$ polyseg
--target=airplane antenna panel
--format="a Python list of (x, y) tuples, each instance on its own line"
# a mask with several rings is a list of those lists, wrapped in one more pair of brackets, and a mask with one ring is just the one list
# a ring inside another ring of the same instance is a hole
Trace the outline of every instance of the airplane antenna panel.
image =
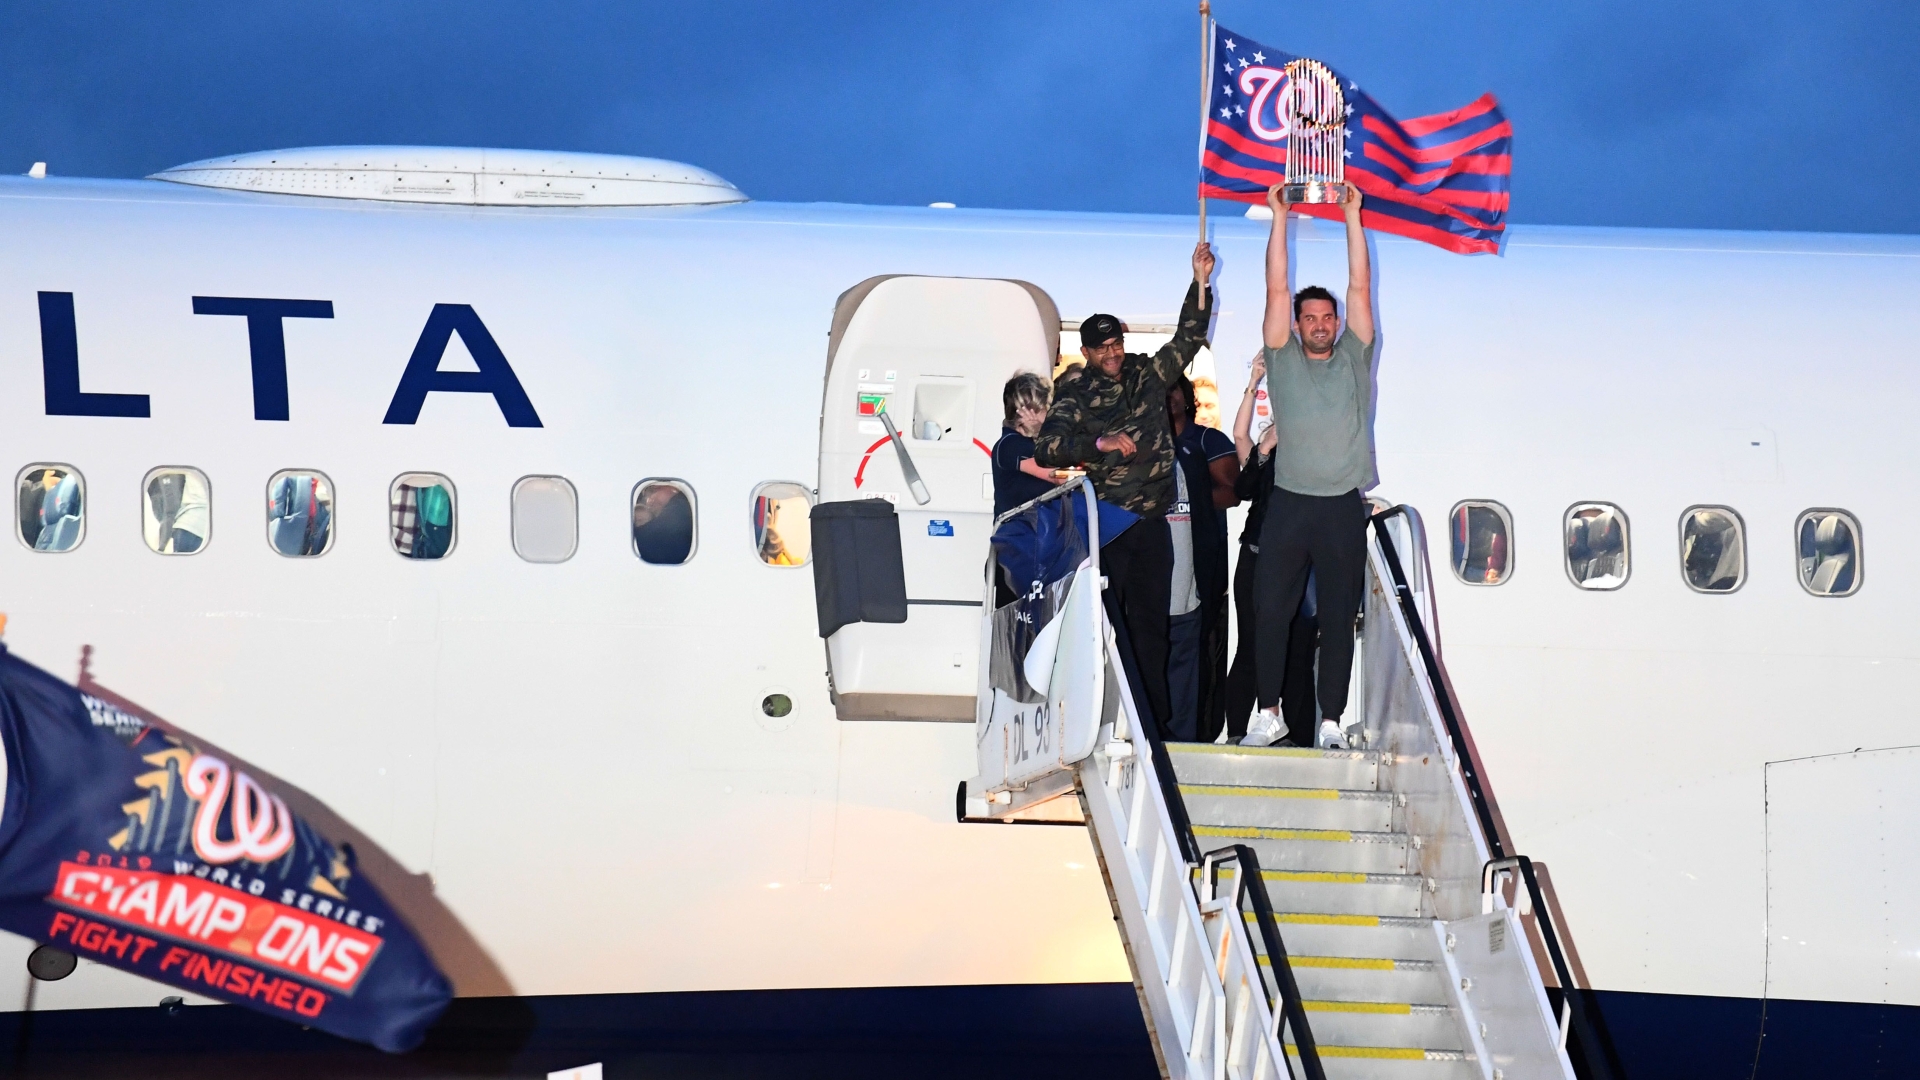
[(333, 198), (494, 206), (651, 206), (743, 203), (748, 197), (721, 177), (691, 165), (657, 159), (617, 155), (476, 148), (349, 146), (266, 151), (197, 161), (158, 172), (149, 178), (211, 188)]

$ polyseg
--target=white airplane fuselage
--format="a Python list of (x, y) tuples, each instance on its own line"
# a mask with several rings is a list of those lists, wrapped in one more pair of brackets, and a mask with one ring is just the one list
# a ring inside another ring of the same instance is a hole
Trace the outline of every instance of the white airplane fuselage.
[[(977, 771), (969, 724), (835, 719), (807, 569), (764, 565), (755, 550), (749, 496), (767, 480), (819, 487), (824, 359), (836, 296), (875, 274), (1014, 279), (1038, 285), (1070, 320), (1098, 311), (1170, 322), (1188, 281), (1193, 222), (1176, 217), (763, 204), (693, 209), (463, 208), (198, 190), (168, 183), (0, 179), (0, 465), (70, 464), (87, 482), (85, 540), (59, 555), (0, 541), (0, 606), (13, 652), (70, 679), (84, 644), (101, 683), (322, 799), (432, 889), (480, 949), (443, 959), (462, 994), (635, 994), (674, 990), (1127, 981), (1130, 974), (1082, 831), (956, 824), (954, 785)], [(1852, 953), (1819, 976), (1781, 965), (1778, 914), (1818, 883), (1782, 880), (1781, 867), (1811, 858), (1769, 813), (1769, 786), (1797, 782), (1776, 762), (1919, 743), (1920, 589), (1905, 553), (1920, 524), (1905, 433), (1919, 410), (1920, 240), (1887, 237), (1516, 227), (1503, 257), (1463, 257), (1376, 235), (1378, 495), (1424, 511), (1437, 586), (1442, 656), (1517, 848), (1547, 864), (1590, 985), (1609, 992), (1920, 1003), (1920, 961), (1904, 945)], [(382, 422), (435, 304), (470, 305), (510, 363), (542, 426), (510, 427), (490, 394), (432, 392), (413, 424)], [(1228, 423), (1261, 329), (1265, 222), (1215, 218), (1219, 312), (1213, 338)], [(246, 320), (193, 313), (195, 295), (329, 300), (333, 318), (285, 319), (288, 420), (256, 420)], [(149, 417), (47, 415), (38, 293), (72, 293), (82, 392), (147, 395)], [(141, 479), (156, 466), (194, 466), (211, 481), (211, 538), (198, 555), (163, 558), (141, 539)], [(268, 477), (290, 467), (324, 472), (337, 491), (332, 548), (316, 559), (283, 558), (265, 539)], [(443, 561), (403, 560), (388, 545), (388, 484), (419, 470), (447, 475), (456, 486), (457, 544)], [(1631, 575), (1618, 591), (1584, 592), (1566, 574), (1561, 515), (1581, 501), (1616, 503), (1630, 520)], [(525, 562), (512, 547), (509, 492), (526, 475), (565, 476), (578, 492), (578, 552), (560, 564)], [(1747, 529), (1747, 581), (1725, 596), (1690, 591), (1680, 572), (1680, 515), (1701, 503), (1736, 509)], [(1812, 596), (1797, 577), (1794, 522), (1808, 508), (1842, 508), (1861, 521), (1861, 588), (1845, 598)], [(646, 477), (679, 478), (696, 492), (697, 550), (683, 566), (648, 565), (633, 554), (628, 499)], [(1513, 575), (1496, 587), (1464, 585), (1447, 570), (1448, 510), (1463, 499), (1497, 500), (1513, 514)], [(94, 964), (39, 989), (35, 1008), (151, 1004), (161, 989)], [(1339, 231), (1306, 222), (1296, 243), (1296, 283), (1344, 287)], [(1910, 859), (1888, 850), (1889, 890), (1920, 882)], [(976, 411), (971, 436), (992, 445), (1000, 418)], [(0, 1008), (22, 1008), (18, 981), (0, 980)], [(785, 718), (760, 707), (775, 692), (795, 702)]]

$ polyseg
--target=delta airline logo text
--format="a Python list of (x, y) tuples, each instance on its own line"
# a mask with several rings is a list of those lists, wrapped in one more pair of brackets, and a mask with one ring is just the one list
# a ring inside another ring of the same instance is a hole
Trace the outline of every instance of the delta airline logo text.
[[(509, 427), (542, 428), (541, 420), (507, 358), (472, 305), (435, 303), (402, 373), (383, 424), (415, 425), (428, 394), (436, 392), (481, 393), (493, 397)], [(241, 317), (245, 318), (256, 421), (290, 421), (285, 319), (333, 319), (333, 303), (327, 300), (193, 296), (191, 314)], [(45, 412), (49, 416), (150, 418), (150, 395), (83, 391), (74, 293), (38, 292)], [(454, 335), (458, 333), (478, 371), (440, 371), (439, 366)]]

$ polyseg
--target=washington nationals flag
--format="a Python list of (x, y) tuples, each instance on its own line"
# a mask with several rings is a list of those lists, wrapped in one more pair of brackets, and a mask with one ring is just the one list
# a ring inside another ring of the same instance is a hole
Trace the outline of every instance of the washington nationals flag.
[(67, 953), (391, 1051), (413, 1048), (452, 998), (450, 985), (414, 934), (361, 873), (352, 848), (332, 842), (291, 811), (272, 784), (179, 731), (159, 729), (103, 698), (87, 694), (12, 656), (0, 644), (0, 751), (4, 751), (4, 796), (0, 798), (0, 928)]
[[(1509, 202), (1511, 126), (1490, 94), (1454, 111), (1401, 122), (1390, 116), (1369, 96), (1336, 70), (1346, 102), (1345, 178), (1364, 194), (1362, 222), (1366, 227), (1420, 240), (1460, 253), (1497, 253)], [(1268, 188), (1283, 181), (1288, 148), (1283, 107), (1288, 80), (1286, 65), (1297, 58), (1214, 25), (1208, 112), (1201, 164), (1200, 195), (1255, 204), (1264, 202)], [(1342, 214), (1338, 205), (1295, 205), (1296, 212), (1338, 221)]]

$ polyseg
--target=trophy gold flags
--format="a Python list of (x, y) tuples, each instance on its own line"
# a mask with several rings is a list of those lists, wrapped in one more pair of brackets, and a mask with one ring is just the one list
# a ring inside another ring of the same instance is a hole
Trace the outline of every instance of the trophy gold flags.
[(1286, 64), (1287, 83), (1282, 109), (1287, 131), (1287, 153), (1283, 199), (1290, 204), (1325, 204), (1342, 202), (1346, 196), (1344, 173), (1346, 104), (1337, 78), (1323, 63), (1302, 57)]

